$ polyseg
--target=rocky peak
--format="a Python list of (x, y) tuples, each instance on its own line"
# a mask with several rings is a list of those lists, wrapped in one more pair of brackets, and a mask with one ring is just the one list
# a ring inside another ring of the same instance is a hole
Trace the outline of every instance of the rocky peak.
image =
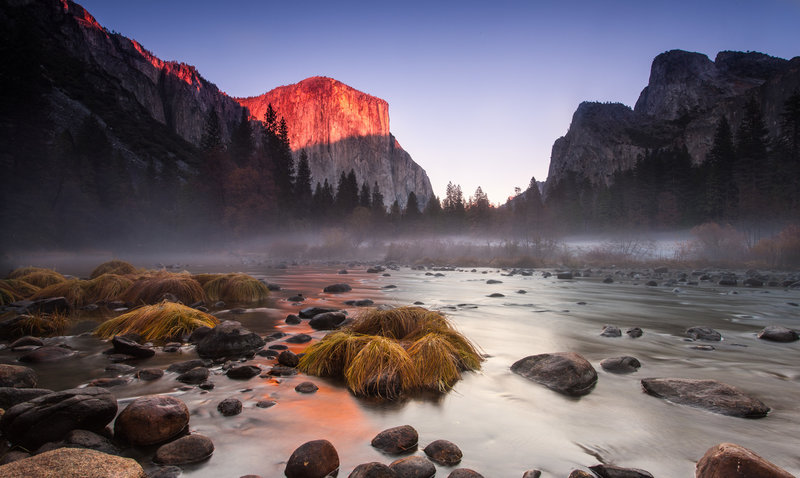
[(291, 85), (278, 87), (260, 96), (236, 99), (240, 104), (248, 109), (253, 119), (262, 120), (270, 103), (280, 118), (285, 118), (289, 132), (290, 145), (297, 159), (300, 150), (307, 151), (313, 182), (326, 180), (335, 186), (341, 173), (354, 169), (359, 182), (367, 181), (371, 188), (376, 181), (388, 204), (396, 199), (403, 205), (410, 191), (414, 191), (422, 205), (433, 194), (429, 180), (424, 170), (415, 163), (390, 132), (388, 106), (386, 101), (355, 89), (332, 78), (315, 76)]

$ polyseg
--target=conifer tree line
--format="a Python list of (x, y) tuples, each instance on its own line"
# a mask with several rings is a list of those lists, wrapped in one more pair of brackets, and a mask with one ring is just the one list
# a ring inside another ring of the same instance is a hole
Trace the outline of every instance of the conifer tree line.
[(732, 223), (748, 227), (761, 224), (797, 221), (800, 213), (800, 94), (796, 92), (784, 102), (780, 125), (776, 131), (769, 132), (758, 102), (752, 96), (744, 106), (739, 124), (734, 128), (726, 117), (719, 118), (711, 147), (704, 161), (695, 166), (685, 146), (649, 150), (639, 157), (634, 168), (614, 174), (609, 186), (595, 186), (573, 174), (568, 174), (563, 180), (549, 188), (545, 206), (550, 217), (557, 217), (568, 230), (616, 229), (622, 227), (669, 229), (692, 226), (706, 222)]

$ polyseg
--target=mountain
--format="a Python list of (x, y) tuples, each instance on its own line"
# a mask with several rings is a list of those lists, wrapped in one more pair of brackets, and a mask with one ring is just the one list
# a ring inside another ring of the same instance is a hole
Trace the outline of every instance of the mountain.
[(784, 103), (800, 86), (800, 56), (790, 60), (771, 57), (760, 53), (723, 51), (712, 61), (704, 54), (675, 50), (659, 54), (653, 61), (648, 85), (643, 89), (634, 108), (616, 103), (583, 102), (574, 114), (567, 134), (554, 142), (547, 181), (548, 189), (562, 181), (570, 174), (596, 185), (609, 185), (615, 172), (633, 169), (638, 158), (650, 150), (661, 148), (686, 148), (693, 164), (703, 163), (712, 145), (715, 129), (721, 117), (725, 117), (735, 130), (742, 120), (744, 107), (750, 98), (755, 98), (763, 113), (766, 125), (771, 132), (778, 133)]
[(301, 149), (307, 152), (314, 182), (326, 180), (335, 185), (341, 172), (353, 168), (360, 183), (366, 180), (371, 187), (375, 181), (389, 202), (396, 199), (403, 205), (409, 192), (414, 191), (422, 205), (433, 195), (430, 182), (424, 170), (412, 160), (389, 131), (388, 103), (381, 99), (356, 90), (336, 80), (325, 77), (312, 77), (291, 85), (279, 87), (257, 97), (237, 98), (238, 103), (249, 109), (252, 119), (262, 119), (270, 103), (279, 116), (285, 119), (288, 127), (290, 144), (296, 159)]
[[(219, 219), (198, 208), (235, 211), (237, 204), (223, 204), (225, 198), (210, 193), (221, 190), (230, 176), (220, 158), (207, 156), (200, 148), (212, 114), (218, 122), (216, 132), (223, 143), (229, 142), (245, 111), (243, 106), (206, 79), (190, 64), (161, 60), (136, 41), (105, 29), (82, 6), (67, 0), (5, 0), (0, 3), (0, 167), (4, 172), (0, 178), (0, 220), (4, 225), (0, 240), (4, 246), (37, 245), (76, 245), (100, 243), (112, 234), (138, 244), (142, 235), (175, 237), (189, 225), (196, 231)], [(320, 139), (322, 143), (303, 142), (311, 155), (313, 180), (331, 179), (342, 171), (356, 170), (361, 181), (378, 182), (388, 204), (397, 199), (404, 201), (408, 192), (414, 190), (420, 198), (432, 194), (428, 178), (388, 132), (388, 106), (381, 100), (365, 95), (336, 82), (336, 86), (305, 98), (314, 104), (302, 105), (302, 98), (280, 100), (273, 89), (271, 98), (281, 106), (281, 112), (298, 130), (292, 137)], [(319, 108), (317, 122), (309, 125), (300, 121), (302, 108)], [(371, 124), (378, 120), (383, 126), (363, 131), (351, 128), (354, 123)], [(352, 100), (352, 111), (337, 111), (329, 105)], [(253, 121), (255, 144), (259, 144), (261, 122)], [(372, 110), (357, 105), (362, 100), (378, 109)], [(349, 133), (343, 137), (330, 134), (335, 130)], [(269, 184), (253, 184), (263, 190)]]

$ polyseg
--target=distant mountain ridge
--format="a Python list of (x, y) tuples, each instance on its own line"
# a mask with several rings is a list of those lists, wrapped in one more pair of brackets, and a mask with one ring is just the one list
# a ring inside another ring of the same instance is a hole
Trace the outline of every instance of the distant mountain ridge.
[(800, 87), (800, 57), (787, 60), (755, 52), (722, 51), (711, 61), (706, 55), (679, 50), (672, 50), (659, 55), (653, 60), (649, 82), (642, 92), (634, 108), (615, 103), (583, 102), (575, 111), (567, 134), (553, 144), (546, 190), (572, 174), (593, 184), (608, 184), (615, 172), (631, 169), (638, 158), (648, 150), (671, 147), (680, 148), (685, 146), (694, 164), (703, 163), (710, 149), (715, 128), (724, 115), (735, 129), (741, 121), (743, 106), (753, 96), (761, 107), (767, 127), (773, 132), (777, 131), (784, 102)]

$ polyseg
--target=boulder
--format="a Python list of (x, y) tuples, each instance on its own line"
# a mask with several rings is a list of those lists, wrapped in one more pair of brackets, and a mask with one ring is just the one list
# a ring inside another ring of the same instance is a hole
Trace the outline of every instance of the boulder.
[(285, 342), (293, 344), (300, 344), (309, 342), (313, 339), (310, 335), (301, 333), (302, 334), (297, 334), (286, 339)]
[(184, 465), (199, 462), (209, 458), (212, 454), (214, 450), (214, 446), (211, 440), (203, 435), (194, 434), (186, 436), (165, 444), (157, 449), (153, 461), (156, 463), (167, 465)]
[(38, 381), (37, 376), (33, 369), (24, 366), (5, 364), (0, 364), (0, 387), (28, 388), (32, 388), (36, 386)]
[(0, 466), (0, 476), (7, 478), (29, 478), (33, 477), (44, 478), (105, 478), (109, 477), (120, 478), (148, 478), (141, 466), (134, 460), (130, 458), (124, 458), (88, 449), (76, 448), (60, 448)]
[(192, 344), (198, 344), (213, 328), (206, 326), (199, 326), (193, 330), (188, 339), (188, 342)]
[(578, 354), (571, 352), (564, 353), (541, 354), (526, 357), (518, 361), (511, 366), (512, 371), (528, 379), (544, 385), (554, 391), (570, 396), (581, 396), (590, 393), (597, 381), (597, 374), (591, 364)]
[(686, 329), (686, 335), (694, 340), (715, 341), (721, 341), (722, 337), (719, 332), (709, 327), (700, 326), (697, 326)]
[(641, 363), (636, 358), (629, 356), (623, 356), (619, 357), (604, 359), (600, 364), (603, 369), (610, 373), (623, 374), (635, 372), (641, 367)]
[(674, 403), (701, 408), (718, 414), (747, 418), (760, 418), (766, 416), (770, 408), (760, 401), (746, 395), (732, 386), (713, 380), (684, 379), (674, 378), (648, 378), (641, 381), (644, 391), (649, 394), (656, 397), (666, 399)]
[(540, 470), (532, 469), (533, 470), (528, 470), (523, 473), (523, 477), (521, 478), (540, 478), (541, 476), (541, 472)]
[(259, 336), (244, 328), (239, 322), (227, 320), (223, 322), (212, 329), (197, 345), (197, 353), (202, 358), (238, 357), (252, 355), (259, 349), (265, 345), (265, 341)]
[(116, 352), (118, 353), (130, 355), (139, 358), (148, 358), (155, 355), (155, 350), (150, 347), (142, 345), (124, 336), (116, 336), (112, 338), (112, 344)]
[(164, 371), (159, 368), (149, 368), (145, 369), (142, 369), (136, 372), (136, 376), (139, 380), (150, 381), (160, 378), (164, 375)]
[(396, 472), (398, 478), (430, 478), (434, 476), (436, 472), (436, 468), (432, 462), (419, 456), (410, 456), (396, 460), (390, 464), (390, 468)]
[(622, 335), (620, 330), (618, 327), (610, 325), (605, 325), (603, 329), (602, 330), (600, 335), (606, 337), (619, 337)]
[(183, 401), (176, 397), (164, 395), (143, 396), (134, 400), (124, 409), (116, 419), (114, 429), (115, 437), (124, 439), (134, 446), (149, 445), (161, 443), (178, 435), (188, 426), (190, 414), (188, 408)]
[(91, 387), (96, 387), (109, 388), (117, 386), (124, 385), (130, 382), (132, 378), (126, 377), (105, 377), (96, 379), (90, 381), (87, 385)]
[(30, 388), (22, 388), (3, 386), (5, 387), (0, 387), (0, 409), (6, 410), (19, 403), (25, 402), (41, 396), (53, 393), (53, 391), (48, 389)]
[(696, 478), (793, 478), (793, 475), (764, 459), (749, 449), (730, 443), (722, 443), (710, 448), (697, 463), (695, 474)]
[(58, 313), (69, 314), (72, 308), (68, 300), (63, 297), (53, 297), (51, 298), (46, 298), (33, 301), (26, 309), (31, 314), (37, 313), (42, 314), (53, 314)]
[(274, 365), (268, 372), (269, 375), (276, 376), (292, 376), (298, 373), (297, 369), (294, 367), (289, 367), (281, 365)]
[(301, 309), (299, 313), (300, 318), (309, 319), (319, 314), (329, 312), (335, 312), (339, 310), (339, 309), (319, 307), (306, 307), (308, 308)]
[[(113, 455), (119, 455), (121, 450), (108, 438), (97, 433), (86, 430), (74, 430), (67, 434), (60, 447), (80, 448), (89, 449)], [(42, 452), (40, 449), (37, 454)]]
[(284, 472), (287, 478), (323, 478), (329, 475), (335, 475), (340, 463), (338, 453), (332, 444), (326, 440), (315, 440), (304, 443), (293, 452), (288, 461)]
[(30, 457), (32, 455), (23, 451), (16, 450), (12, 450), (5, 453), (0, 459), (0, 466)]
[(278, 363), (284, 366), (291, 367), (296, 367), (299, 363), (299, 357), (293, 352), (289, 350), (283, 350), (278, 356)]
[(463, 455), (460, 449), (456, 445), (449, 441), (440, 439), (430, 443), (423, 450), (428, 457), (434, 462), (443, 466), (454, 466), (460, 463)]
[(603, 464), (599, 464), (594, 466), (589, 467), (598, 477), (603, 478), (653, 478), (653, 475), (646, 471), (632, 468), (623, 468), (618, 466)]
[(557, 279), (568, 280), (569, 280), (573, 279), (574, 275), (570, 272), (560, 272), (562, 273), (557, 273)]
[(242, 410), (242, 402), (235, 398), (226, 398), (218, 404), (217, 409), (223, 416), (232, 416), (240, 414)]
[(471, 469), (465, 468), (459, 468), (452, 471), (448, 476), (448, 478), (483, 478), (483, 475)]
[(396, 472), (386, 465), (378, 462), (371, 462), (358, 465), (348, 476), (348, 478), (397, 478), (398, 476)]
[(392, 455), (401, 454), (406, 452), (416, 450), (418, 443), (418, 433), (411, 425), (404, 425), (384, 430), (377, 434), (371, 441), (372, 446), (388, 454)]
[(776, 326), (767, 326), (758, 333), (758, 338), (764, 340), (786, 343), (789, 342), (797, 341), (800, 337), (796, 331), (782, 326)]
[(176, 362), (172, 364), (167, 367), (167, 372), (183, 373), (197, 367), (207, 367), (211, 365), (212, 362), (201, 359), (194, 359), (180, 362)]
[(568, 476), (568, 478), (594, 478), (596, 477), (592, 474), (583, 470), (573, 470)]
[(191, 384), (195, 385), (204, 382), (208, 377), (210, 372), (207, 368), (203, 367), (195, 367), (190, 370), (179, 375), (176, 380), (187, 384)]
[(113, 419), (117, 411), (117, 400), (108, 390), (97, 387), (87, 387), (79, 389), (70, 389), (40, 396), (13, 406), (0, 419), (0, 429), (7, 440), (31, 450), (36, 449), (44, 443), (63, 439), (70, 431), (78, 429), (101, 430)]
[(309, 322), (309, 326), (316, 330), (332, 330), (337, 328), (347, 317), (343, 312), (327, 312), (314, 316)]
[(634, 338), (638, 338), (642, 336), (644, 331), (640, 328), (638, 327), (634, 327), (627, 330), (626, 333), (629, 337)]
[(298, 316), (294, 314), (288, 314), (285, 320), (285, 323), (289, 325), (296, 325), (301, 323), (302, 321), (299, 316)]
[(342, 293), (351, 291), (352, 287), (348, 284), (344, 283), (338, 283), (327, 286), (323, 289), (323, 292), (330, 293)]
[(48, 345), (36, 349), (21, 356), (18, 360), (22, 362), (33, 363), (46, 363), (59, 361), (75, 355), (75, 351), (65, 347)]
[(261, 372), (261, 368), (257, 366), (253, 365), (242, 365), (238, 366), (235, 366), (229, 369), (226, 373), (227, 376), (232, 379), (249, 379), (260, 374)]
[(44, 341), (37, 337), (27, 336), (23, 336), (10, 344), (9, 347), (13, 350), (17, 349), (21, 347), (32, 346), (40, 347), (44, 345)]
[(320, 388), (317, 385), (310, 381), (306, 381), (299, 384), (295, 387), (295, 391), (299, 393), (303, 393), (307, 394), (314, 393)]

